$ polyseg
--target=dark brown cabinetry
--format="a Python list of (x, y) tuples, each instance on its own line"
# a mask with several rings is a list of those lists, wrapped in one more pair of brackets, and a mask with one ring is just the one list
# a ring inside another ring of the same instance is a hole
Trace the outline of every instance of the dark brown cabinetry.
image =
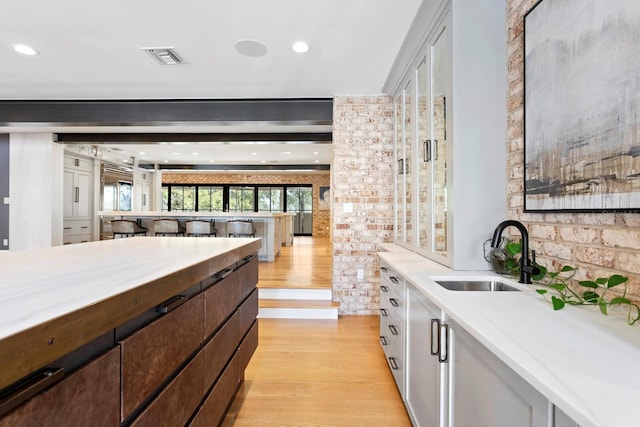
[(22, 425), (97, 426), (214, 426), (219, 423), (244, 377), (244, 370), (258, 343), (257, 329), (258, 293), (256, 287), (258, 279), (258, 261), (255, 255), (244, 258), (206, 279), (196, 283), (186, 283), (179, 297), (171, 299), (167, 310), (163, 310), (164, 304), (139, 315), (101, 337), (100, 345), (107, 347), (97, 358), (94, 350), (85, 352), (88, 362), (80, 367), (74, 367), (67, 377), (18, 406), (0, 418), (0, 427)]

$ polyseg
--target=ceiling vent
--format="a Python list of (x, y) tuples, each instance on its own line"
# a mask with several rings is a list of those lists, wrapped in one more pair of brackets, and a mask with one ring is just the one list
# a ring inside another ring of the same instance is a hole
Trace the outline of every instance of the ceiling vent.
[(163, 65), (175, 65), (184, 63), (184, 62), (178, 53), (172, 48), (141, 48), (146, 52), (152, 57), (159, 63)]

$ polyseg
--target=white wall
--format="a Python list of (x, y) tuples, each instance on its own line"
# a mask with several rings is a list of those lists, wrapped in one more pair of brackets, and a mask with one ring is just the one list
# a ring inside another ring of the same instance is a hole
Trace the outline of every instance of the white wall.
[(10, 135), (9, 145), (10, 157), (10, 217), (9, 250), (21, 250), (62, 245), (63, 219), (63, 146), (54, 142), (54, 136), (50, 133), (15, 133)]

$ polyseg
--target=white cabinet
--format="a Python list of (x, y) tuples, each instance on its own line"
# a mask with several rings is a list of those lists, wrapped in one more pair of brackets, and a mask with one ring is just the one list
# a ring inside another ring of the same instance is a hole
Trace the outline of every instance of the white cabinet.
[(451, 360), (449, 366), (451, 371), (450, 400), (451, 426), (465, 427), (473, 425), (479, 427), (548, 427), (548, 400), (462, 328), (450, 321), (448, 325), (450, 334), (449, 347)]
[(94, 184), (93, 169), (93, 161), (90, 159), (65, 154), (64, 159), (63, 184), (63, 244), (68, 244), (86, 242), (92, 240), (93, 229), (94, 207), (93, 188)]
[(133, 183), (132, 206), (132, 211), (151, 211), (151, 197), (153, 185), (153, 174), (150, 172), (135, 172), (133, 176), (134, 183)]
[(440, 394), (444, 391), (441, 386), (441, 382), (446, 366), (440, 359), (438, 349), (438, 334), (440, 311), (412, 286), (407, 286), (407, 344), (406, 355), (407, 377), (405, 403), (413, 425), (419, 427), (440, 426), (441, 414), (440, 404), (442, 400)]
[(380, 342), (383, 348), (387, 362), (393, 374), (397, 386), (402, 396), (404, 396), (405, 378), (405, 292), (404, 279), (388, 266), (383, 264), (381, 268), (380, 323)]

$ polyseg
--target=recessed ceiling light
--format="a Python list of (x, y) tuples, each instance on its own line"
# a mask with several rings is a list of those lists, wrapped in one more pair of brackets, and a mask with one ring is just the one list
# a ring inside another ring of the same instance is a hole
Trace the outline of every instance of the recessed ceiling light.
[(280, 153), (284, 155), (289, 155), (293, 153), (289, 151), (284, 151)]
[(254, 156), (258, 154), (256, 152), (252, 152), (252, 153), (250, 154)]
[(27, 45), (19, 44), (15, 44), (12, 46), (15, 51), (24, 55), (30, 56), (34, 56), (38, 55), (38, 52), (33, 48)]
[(183, 153), (179, 152), (173, 152), (170, 154), (175, 155), (180, 155)]
[(195, 155), (198, 155), (198, 152), (194, 152), (191, 154)]
[(291, 49), (296, 53), (305, 53), (309, 51), (309, 46), (306, 42), (302, 41), (297, 41), (292, 44), (292, 45)]
[(167, 160), (162, 161), (165, 163), (166, 163), (170, 162)]
[(315, 162), (315, 163), (319, 163), (321, 161), (316, 159)]
[(320, 153), (318, 152), (313, 152), (314, 155), (318, 155)]
[(268, 161), (265, 160), (261, 160), (261, 163), (265, 163)]
[(208, 162), (212, 163), (215, 163), (215, 160), (211, 160)]
[(144, 155), (147, 153), (143, 152), (139, 152), (140, 155)]
[(259, 42), (254, 40), (240, 40), (235, 44), (235, 48), (240, 54), (251, 57), (259, 57), (264, 55), (268, 52), (266, 46)]

